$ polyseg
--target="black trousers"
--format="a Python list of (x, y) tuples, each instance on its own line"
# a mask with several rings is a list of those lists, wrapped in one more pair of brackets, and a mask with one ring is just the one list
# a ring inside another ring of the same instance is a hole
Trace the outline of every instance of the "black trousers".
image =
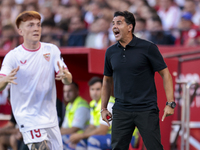
[(112, 133), (111, 135), (112, 144), (112, 150), (128, 150), (129, 146), (135, 126), (137, 126), (142, 137), (147, 150), (163, 150), (163, 147), (161, 143), (161, 139), (159, 121), (159, 111), (157, 110), (153, 110), (141, 112), (127, 112), (115, 109), (113, 109)]

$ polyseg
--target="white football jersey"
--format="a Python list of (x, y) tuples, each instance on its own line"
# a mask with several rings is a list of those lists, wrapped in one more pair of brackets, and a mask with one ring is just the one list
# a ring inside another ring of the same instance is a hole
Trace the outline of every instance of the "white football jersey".
[(20, 66), (19, 70), (16, 75), (17, 79), (13, 81), (15, 81), (18, 85), (11, 84), (11, 95), (10, 95), (12, 110), (18, 125), (21, 132), (41, 128), (47, 128), (55, 126), (58, 124), (57, 114), (56, 107), (56, 96), (55, 75), (55, 71), (58, 73), (59, 69), (57, 65), (58, 60), (61, 66), (67, 67), (60, 57), (61, 52), (55, 45), (41, 42), (40, 47), (36, 50), (30, 50), (26, 49), (23, 45), (21, 45), (10, 51), (5, 57), (3, 61), (0, 73), (2, 75), (8, 75), (11, 71), (11, 70)]

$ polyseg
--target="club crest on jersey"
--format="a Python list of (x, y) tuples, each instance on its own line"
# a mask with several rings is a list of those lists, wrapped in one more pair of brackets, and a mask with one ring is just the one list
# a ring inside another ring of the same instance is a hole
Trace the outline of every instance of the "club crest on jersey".
[(21, 59), (20, 62), (22, 65), (26, 64), (27, 60), (22, 61)]
[(49, 63), (50, 59), (50, 53), (45, 53), (47, 54), (43, 54), (44, 57)]

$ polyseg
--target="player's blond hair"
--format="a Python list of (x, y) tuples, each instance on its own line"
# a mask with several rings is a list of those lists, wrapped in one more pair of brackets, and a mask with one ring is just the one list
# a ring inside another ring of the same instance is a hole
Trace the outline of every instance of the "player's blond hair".
[(17, 17), (15, 22), (18, 29), (19, 27), (21, 22), (26, 22), (28, 20), (36, 19), (41, 20), (41, 17), (39, 13), (35, 11), (25, 11), (21, 13), (17, 16)]

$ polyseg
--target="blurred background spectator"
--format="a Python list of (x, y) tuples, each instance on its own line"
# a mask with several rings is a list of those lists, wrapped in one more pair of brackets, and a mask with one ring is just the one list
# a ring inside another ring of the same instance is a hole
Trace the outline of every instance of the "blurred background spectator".
[(87, 33), (86, 25), (84, 21), (84, 18), (80, 16), (77, 15), (77, 16), (72, 17), (69, 22), (69, 35), (70, 33), (69, 38), (67, 44), (67, 46), (83, 46), (85, 45), (85, 41)]
[(56, 25), (53, 19), (54, 18), (48, 18), (50, 19), (45, 19), (42, 23), (42, 34), (41, 41), (44, 42), (52, 43), (58, 46), (60, 46), (60, 37), (58, 33), (57, 35)]
[(86, 42), (85, 46), (87, 47), (100, 49), (107, 48), (110, 44), (108, 33), (108, 30), (110, 26), (110, 22), (105, 18), (101, 17), (102, 18), (97, 18), (91, 25), (89, 29), (89, 32), (86, 38)]
[(149, 35), (149, 33), (146, 29), (146, 20), (143, 18), (138, 17), (137, 19), (136, 17), (136, 23), (134, 33), (136, 36), (143, 39), (147, 39)]
[(192, 17), (192, 22), (196, 25), (198, 26), (200, 23), (200, 11), (198, 7), (196, 7), (196, 2), (193, 0), (186, 0), (184, 4), (184, 7), (183, 12), (187, 12), (191, 13)]
[(180, 9), (173, 0), (159, 0), (159, 5), (158, 14), (160, 17), (162, 21), (163, 29), (166, 30), (172, 29), (177, 27), (181, 16), (181, 11)]
[(18, 44), (17, 37), (16, 39), (17, 33), (16, 34), (15, 29), (13, 25), (11, 24), (7, 24), (3, 26), (2, 27), (1, 32), (0, 43), (0, 47), (4, 50), (10, 50), (16, 47)]
[(170, 32), (164, 31), (163, 30), (162, 24), (161, 20), (159, 16), (154, 16), (150, 18), (147, 21), (147, 28), (149, 32), (150, 30), (150, 36), (149, 34), (148, 40), (149, 40), (156, 44), (161, 45), (173, 45), (175, 42), (175, 38)]
[(192, 14), (189, 12), (184, 12), (181, 17), (181, 19), (178, 26), (178, 29), (182, 31), (181, 34), (181, 38), (177, 38), (177, 41), (175, 42), (178, 42), (182, 44), (183, 45), (187, 46), (194, 45), (188, 41), (190, 41), (189, 39), (194, 36), (192, 35), (191, 34), (190, 30), (193, 29), (197, 29), (197, 31), (199, 27), (194, 24), (192, 20)]

